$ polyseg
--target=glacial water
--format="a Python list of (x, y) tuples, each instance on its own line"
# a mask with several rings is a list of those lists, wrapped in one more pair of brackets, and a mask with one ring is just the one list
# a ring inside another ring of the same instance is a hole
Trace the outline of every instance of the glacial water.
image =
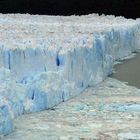
[(115, 72), (110, 76), (113, 78), (123, 81), (128, 82), (128, 85), (134, 86), (140, 88), (140, 53), (137, 53), (135, 57), (131, 59), (129, 59), (122, 61), (122, 63), (117, 65), (116, 64), (114, 68)]

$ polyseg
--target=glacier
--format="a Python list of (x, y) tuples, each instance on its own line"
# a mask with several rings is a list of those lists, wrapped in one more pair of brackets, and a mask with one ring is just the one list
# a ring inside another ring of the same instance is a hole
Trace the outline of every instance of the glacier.
[(12, 14), (0, 14), (0, 88), (0, 135), (1, 137), (10, 133), (14, 130), (13, 118), (26, 113), (30, 113), (52, 108), (54, 106), (76, 96), (84, 91), (87, 87), (94, 86), (106, 79), (112, 72), (114, 63), (117, 60), (128, 56), (134, 52), (138, 51), (140, 42), (139, 36), (140, 34), (140, 20), (126, 19), (122, 17), (109, 16), (94, 14), (83, 16), (48, 16)]

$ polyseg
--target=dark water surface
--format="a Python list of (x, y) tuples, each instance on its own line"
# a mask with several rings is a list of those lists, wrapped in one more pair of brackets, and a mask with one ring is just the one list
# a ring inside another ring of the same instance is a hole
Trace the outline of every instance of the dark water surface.
[(140, 88), (140, 53), (137, 53), (137, 54), (134, 58), (122, 61), (124, 63), (116, 65), (115, 64), (114, 70), (115, 68), (115, 73), (112, 74), (111, 77), (119, 80), (122, 81), (128, 82), (129, 85), (134, 86)]

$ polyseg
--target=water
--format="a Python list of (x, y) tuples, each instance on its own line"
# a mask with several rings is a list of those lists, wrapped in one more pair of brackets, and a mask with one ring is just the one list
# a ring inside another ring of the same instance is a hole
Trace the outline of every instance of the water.
[(115, 69), (115, 73), (112, 74), (111, 77), (122, 81), (128, 82), (128, 85), (130, 85), (140, 88), (140, 53), (137, 53), (137, 54), (134, 58), (126, 60), (124, 60), (122, 64), (120, 64), (116, 65), (114, 69)]

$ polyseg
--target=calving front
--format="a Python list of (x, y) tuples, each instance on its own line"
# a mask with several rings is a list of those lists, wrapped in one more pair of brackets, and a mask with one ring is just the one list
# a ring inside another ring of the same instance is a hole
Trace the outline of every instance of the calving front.
[(98, 16), (97, 14), (93, 14), (85, 16), (72, 16), (68, 17), (58, 16), (44, 16), (22, 15), (19, 14), (15, 15), (4, 15), (0, 14), (0, 38), (1, 36), (0, 45), (0, 81), (1, 85), (0, 92), (0, 135), (6, 135), (13, 131), (13, 126), (12, 121), (15, 117), (25, 113), (29, 113), (48, 109), (77, 95), (81, 93), (85, 89), (90, 86), (94, 86), (103, 81), (106, 77), (112, 73), (112, 68), (115, 60), (125, 57), (138, 50), (139, 48), (139, 41), (140, 21), (136, 20), (126, 19), (122, 17), (106, 16)]

